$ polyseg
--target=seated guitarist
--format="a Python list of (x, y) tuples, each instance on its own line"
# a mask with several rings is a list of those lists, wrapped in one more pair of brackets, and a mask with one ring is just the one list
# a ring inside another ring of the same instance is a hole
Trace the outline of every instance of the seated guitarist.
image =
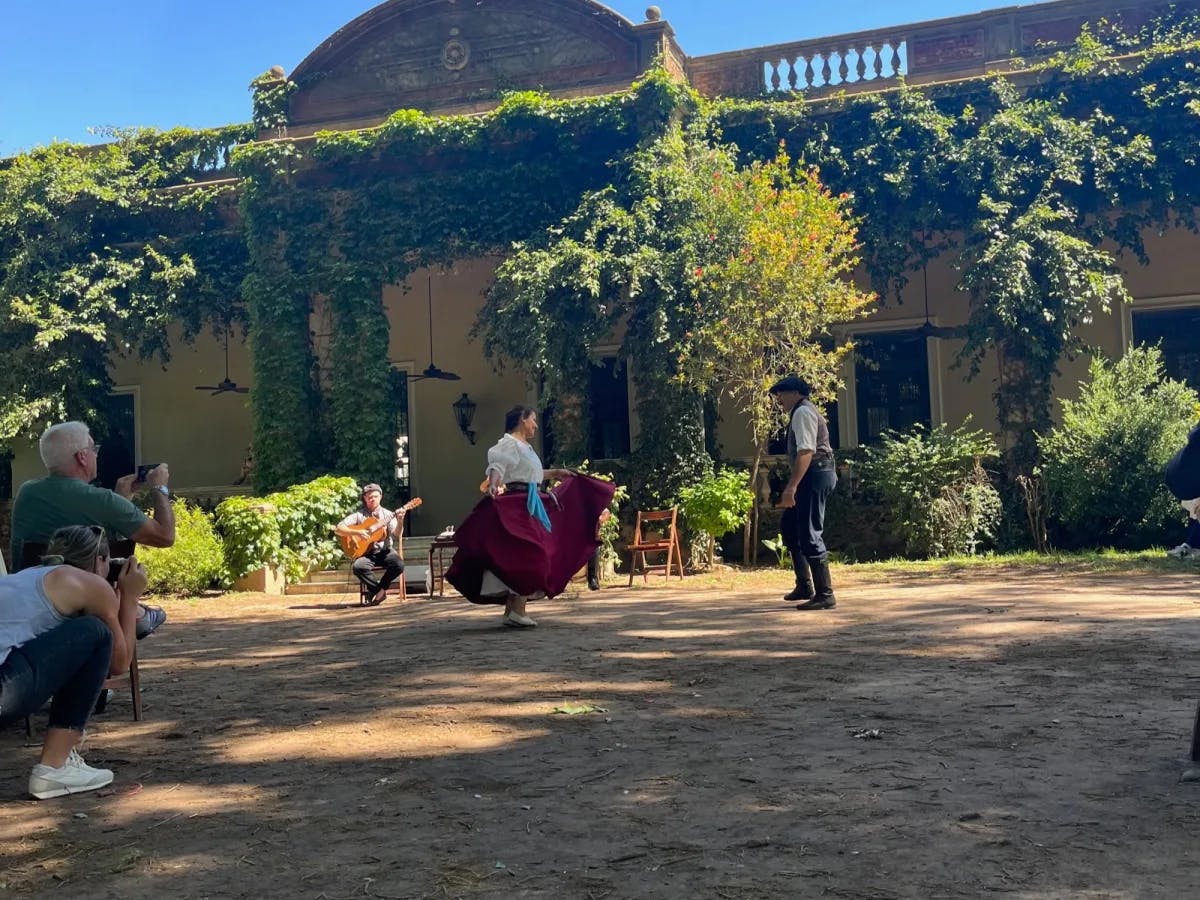
[[(365, 605), (375, 606), (382, 603), (390, 586), (404, 570), (404, 563), (393, 543), (394, 538), (403, 533), (403, 510), (396, 514), (381, 506), (382, 490), (378, 484), (370, 483), (363, 487), (361, 507), (343, 519), (335, 528), (335, 533), (342, 537), (359, 538), (376, 537), (363, 554), (353, 561), (352, 572), (367, 589)], [(383, 578), (376, 580), (371, 572), (376, 566), (384, 568)]]

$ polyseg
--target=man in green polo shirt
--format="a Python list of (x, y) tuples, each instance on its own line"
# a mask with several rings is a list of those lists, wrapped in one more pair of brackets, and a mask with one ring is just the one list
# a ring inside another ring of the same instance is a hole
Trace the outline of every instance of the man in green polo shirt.
[[(165, 463), (150, 471), (146, 478), (154, 514), (150, 519), (131, 501), (136, 475), (127, 475), (118, 480), (114, 491), (89, 484), (96, 478), (98, 447), (84, 422), (68, 422), (49, 427), (39, 440), (39, 452), (49, 475), (22, 484), (13, 503), (10, 554), (13, 572), (22, 568), (22, 547), (25, 542), (46, 543), (57, 529), (72, 525), (96, 525), (106, 529), (111, 540), (127, 539), (152, 547), (171, 547), (175, 541), (175, 522), (167, 485), (170, 473)], [(143, 606), (137, 622), (138, 638), (144, 637), (164, 622), (167, 615), (160, 608)]]

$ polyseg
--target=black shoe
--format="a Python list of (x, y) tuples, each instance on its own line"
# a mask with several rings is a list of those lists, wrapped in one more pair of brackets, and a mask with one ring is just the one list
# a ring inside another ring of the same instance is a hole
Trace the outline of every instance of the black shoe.
[(814, 594), (814, 588), (810, 585), (796, 586), (790, 593), (786, 594), (782, 599), (786, 602), (793, 602), (803, 600), (808, 600), (812, 598)]
[(587, 582), (588, 589), (591, 591), (599, 591), (601, 586), (598, 580), (599, 579), (589, 578)]
[(832, 596), (824, 598), (815, 598), (800, 604), (795, 607), (799, 610), (824, 610), (836, 608), (836, 599)]

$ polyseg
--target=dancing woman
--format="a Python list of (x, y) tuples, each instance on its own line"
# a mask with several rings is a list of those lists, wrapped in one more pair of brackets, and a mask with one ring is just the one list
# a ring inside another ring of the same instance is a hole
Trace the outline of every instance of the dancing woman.
[[(505, 434), (488, 452), (486, 495), (455, 532), (458, 549), (446, 577), (471, 603), (504, 605), (503, 624), (513, 627), (534, 627), (537, 623), (526, 612), (527, 601), (559, 595), (577, 570), (586, 564), (598, 545), (597, 524), (601, 513), (608, 508), (615, 490), (612, 484), (563, 469), (544, 470), (540, 459), (530, 444), (538, 428), (536, 409), (517, 405), (506, 414)], [(541, 483), (546, 477), (560, 482), (550, 492), (540, 490)]]

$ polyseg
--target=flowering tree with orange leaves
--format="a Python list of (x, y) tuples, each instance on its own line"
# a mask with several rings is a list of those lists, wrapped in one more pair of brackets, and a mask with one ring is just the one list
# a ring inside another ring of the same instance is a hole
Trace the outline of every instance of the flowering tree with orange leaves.
[(831, 326), (866, 315), (873, 300), (849, 279), (857, 262), (855, 231), (847, 213), (849, 198), (832, 196), (813, 171), (795, 170), (785, 152), (765, 163), (739, 168), (732, 148), (716, 143), (698, 127), (679, 127), (633, 153), (614, 184), (585, 196), (577, 210), (538, 241), (520, 244), (500, 268), (476, 329), (490, 355), (513, 360), (538, 377), (550, 396), (581, 393), (594, 347), (623, 332), (622, 353), (633, 362), (640, 426), (634, 460), (648, 489), (641, 496), (652, 502), (674, 502), (680, 489), (712, 473), (712, 459), (705, 459), (700, 397), (728, 395), (747, 416), (756, 446), (754, 477), (780, 417), (766, 390), (782, 374), (799, 373), (818, 387), (817, 399), (832, 397), (845, 347), (836, 346)]
[[(782, 374), (799, 374), (814, 386), (814, 402), (829, 401), (836, 395), (841, 363), (851, 344), (834, 340), (833, 326), (862, 318), (872, 311), (875, 296), (856, 287), (851, 276), (858, 263), (856, 233), (846, 195), (834, 196), (813, 169), (797, 169), (782, 147), (773, 160), (728, 173), (713, 172), (707, 217), (715, 224), (708, 237), (715, 250), (707, 264), (695, 270), (697, 302), (705, 312), (681, 347), (680, 374), (692, 383), (727, 396), (746, 419), (755, 449), (750, 478), (754, 486), (770, 439), (780, 426), (781, 413), (767, 391)], [(756, 516), (747, 530), (745, 554), (756, 545)]]

